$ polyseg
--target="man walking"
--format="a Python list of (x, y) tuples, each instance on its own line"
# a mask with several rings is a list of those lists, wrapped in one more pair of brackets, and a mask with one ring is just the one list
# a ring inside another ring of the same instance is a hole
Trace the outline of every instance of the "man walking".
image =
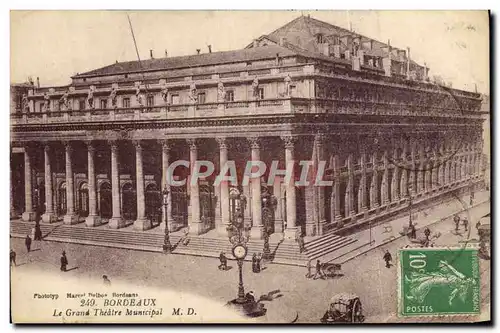
[(222, 250), (219, 257), (220, 263), (219, 267), (218, 265), (219, 270), (227, 270), (227, 259), (223, 251)]
[(454, 218), (455, 227), (455, 231), (458, 232), (459, 228), (460, 218), (458, 215), (455, 215)]
[(17, 266), (16, 261), (16, 253), (15, 251), (11, 249), (10, 252), (10, 265)]
[(392, 257), (388, 250), (387, 249), (383, 257), (383, 259), (384, 259), (386, 263), (386, 267), (388, 268), (392, 267), (391, 266), (390, 262), (392, 261)]
[(315, 275), (314, 274), (313, 280), (316, 280), (318, 276), (322, 279), (324, 279), (324, 276), (322, 272), (321, 271), (321, 265), (320, 260), (317, 260), (316, 266), (316, 270)]
[(307, 265), (307, 271), (306, 278), (308, 278), (308, 279), (312, 277), (311, 271), (312, 269), (312, 260), (308, 260)]
[(63, 251), (60, 260), (61, 265), (60, 270), (64, 272), (68, 271), (67, 270), (68, 261), (66, 255), (65, 251)]
[(29, 234), (26, 236), (25, 243), (27, 250), (28, 254), (29, 253), (31, 249), (32, 240)]
[(103, 280), (103, 284), (108, 287), (109, 286), (111, 286), (111, 282), (108, 278), (107, 275), (104, 275), (102, 276)]
[(468, 223), (469, 225), (467, 218), (464, 218), (463, 221), (463, 223), (465, 231), (468, 231)]

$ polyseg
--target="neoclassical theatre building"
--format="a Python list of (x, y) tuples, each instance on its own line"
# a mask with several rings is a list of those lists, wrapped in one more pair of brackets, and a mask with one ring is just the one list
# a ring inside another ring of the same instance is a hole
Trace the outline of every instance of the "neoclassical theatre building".
[[(141, 61), (120, 62), (71, 77), (71, 83), (65, 86), (43, 87), (37, 82), (11, 86), (11, 215), (29, 222), (41, 217), (42, 223), (86, 224), (88, 228), (103, 225), (116, 229), (133, 226), (138, 232), (161, 227), (164, 222), (163, 189), (168, 188), (167, 220), (171, 231), (187, 227), (192, 235), (209, 233), (222, 236), (235, 217), (235, 208), (238, 204), (253, 238), (261, 240), (264, 231), (283, 234), (290, 240), (299, 231), (308, 236), (317, 236), (362, 225), (368, 221), (381, 220), (408, 209), (410, 199), (414, 205), (431, 203), (481, 187), (483, 182), (481, 97), (478, 93), (459, 90), (429, 82), (427, 67), (412, 60), (409, 49), (402, 49), (306, 16), (301, 16), (269, 34), (258, 37), (241, 50), (218, 52), (207, 50), (190, 56), (152, 58)], [(267, 183), (268, 171), (261, 179), (255, 178), (246, 186), (223, 183), (214, 187), (214, 178), (227, 160), (235, 161), (240, 180), (247, 160), (262, 160), (269, 167), (273, 161), (279, 161), (280, 170), (293, 160), (297, 166), (295, 176), (288, 182), (278, 176), (272, 185)], [(182, 186), (170, 186), (166, 180), (166, 167), (178, 160), (191, 161), (191, 168), (176, 167), (173, 179), (189, 179), (194, 160), (207, 160), (215, 163), (215, 174)], [(324, 181), (331, 181), (330, 186), (295, 186), (300, 174), (300, 160), (312, 161), (311, 174), (325, 161)]]

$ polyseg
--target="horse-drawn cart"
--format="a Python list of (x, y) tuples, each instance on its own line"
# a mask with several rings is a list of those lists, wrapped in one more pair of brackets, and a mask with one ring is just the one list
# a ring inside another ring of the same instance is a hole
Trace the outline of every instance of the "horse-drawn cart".
[(362, 305), (360, 300), (358, 296), (354, 294), (342, 293), (340, 294), (334, 295), (330, 301), (329, 306), (323, 317), (321, 318), (321, 322), (326, 324), (331, 323), (358, 323), (363, 322), (365, 318), (362, 313)]

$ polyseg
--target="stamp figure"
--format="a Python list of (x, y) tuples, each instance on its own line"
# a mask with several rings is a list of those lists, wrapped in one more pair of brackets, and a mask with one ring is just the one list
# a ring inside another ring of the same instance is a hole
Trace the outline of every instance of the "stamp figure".
[(403, 317), (414, 316), (468, 314), (476, 314), (480, 312), (480, 298), (479, 263), (476, 249), (463, 248), (449, 249), (431, 249), (401, 249), (399, 255), (399, 293), (399, 315)]

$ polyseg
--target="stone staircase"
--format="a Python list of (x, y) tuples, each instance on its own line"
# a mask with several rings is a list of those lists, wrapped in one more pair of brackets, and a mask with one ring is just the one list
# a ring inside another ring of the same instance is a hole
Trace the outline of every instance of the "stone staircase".
[[(41, 224), (42, 233), (45, 240), (52, 241), (131, 249), (154, 252), (162, 252), (164, 236), (162, 232), (144, 232), (110, 229), (103, 226), (95, 228), (86, 227), (82, 224), (76, 225), (65, 225), (61, 223), (55, 224)], [(305, 250), (302, 254), (296, 241), (281, 241), (276, 237), (272, 237), (269, 243), (274, 263), (305, 266), (308, 260), (315, 260), (356, 241), (347, 237), (337, 236), (333, 232), (321, 237), (311, 240), (305, 244)], [(174, 233), (170, 235), (170, 242), (174, 247), (173, 254), (180, 254), (213, 257), (218, 257), (223, 250), (228, 258), (232, 258), (232, 246), (227, 238), (219, 237), (210, 237), (206, 235), (196, 236), (191, 236), (187, 246), (182, 243), (182, 235)], [(17, 221), (11, 221), (11, 236), (24, 238), (30, 232), (35, 224)], [(247, 245), (249, 254), (246, 259), (250, 261), (253, 253), (263, 253), (264, 241), (250, 239)]]
[(349, 245), (356, 242), (358, 240), (348, 237), (340, 236), (332, 232), (315, 239), (305, 243), (305, 253), (307, 257), (311, 260), (315, 260), (326, 256), (331, 253), (339, 249)]

